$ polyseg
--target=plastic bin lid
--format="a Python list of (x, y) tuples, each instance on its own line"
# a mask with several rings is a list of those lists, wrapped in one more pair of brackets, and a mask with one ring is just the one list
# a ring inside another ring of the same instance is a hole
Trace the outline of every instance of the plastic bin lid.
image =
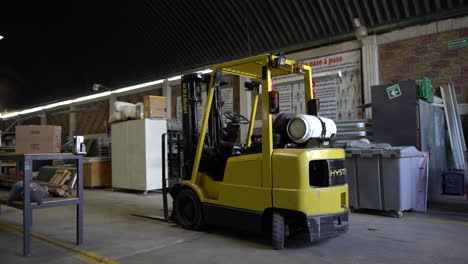
[(380, 148), (370, 149), (348, 148), (345, 151), (346, 157), (351, 157), (354, 155), (358, 155), (362, 157), (369, 157), (377, 155), (381, 155), (386, 158), (397, 157), (395, 158), (415, 157), (419, 157), (424, 156), (424, 153), (419, 151), (413, 146), (399, 146), (397, 147), (392, 147), (388, 149), (378, 149)]
[(351, 157), (353, 155), (358, 155), (362, 157), (368, 157), (376, 155), (382, 155), (383, 153), (383, 149), (369, 149), (351, 148), (347, 148), (345, 151), (345, 153), (347, 157)]
[(387, 157), (388, 158), (393, 157), (393, 156), (398, 158), (413, 157), (417, 157), (424, 156), (424, 153), (419, 151), (413, 146), (399, 146), (397, 147), (392, 147), (391, 149), (387, 149), (383, 151), (383, 157)]

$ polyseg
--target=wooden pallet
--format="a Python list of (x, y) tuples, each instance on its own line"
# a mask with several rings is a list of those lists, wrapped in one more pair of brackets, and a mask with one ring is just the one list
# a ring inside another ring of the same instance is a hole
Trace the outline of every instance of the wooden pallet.
[[(34, 181), (43, 186), (47, 186), (50, 193), (54, 195), (55, 196), (61, 197), (68, 198), (72, 197), (72, 192), (69, 186), (65, 185), (55, 184), (48, 182), (46, 182)], [(0, 186), (10, 188), (21, 180), (17, 178), (8, 176), (1, 175), (3, 176), (0, 176)]]
[(71, 177), (71, 173), (69, 170), (65, 169), (58, 169), (55, 174), (49, 181), (49, 183), (53, 184), (64, 185)]

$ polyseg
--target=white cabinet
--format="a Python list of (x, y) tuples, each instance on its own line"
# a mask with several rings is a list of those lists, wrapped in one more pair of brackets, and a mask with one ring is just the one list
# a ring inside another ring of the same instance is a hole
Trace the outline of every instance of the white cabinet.
[(117, 188), (146, 191), (158, 189), (162, 189), (162, 168), (161, 137), (167, 130), (167, 120), (163, 119), (140, 119), (112, 124), (112, 187)]

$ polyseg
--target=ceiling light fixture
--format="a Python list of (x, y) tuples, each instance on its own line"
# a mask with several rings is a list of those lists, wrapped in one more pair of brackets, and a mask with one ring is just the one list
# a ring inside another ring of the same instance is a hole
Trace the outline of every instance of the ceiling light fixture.
[(368, 32), (366, 26), (362, 25), (360, 20), (358, 19), (360, 18), (354, 18), (353, 23), (353, 24), (355, 31), (355, 35), (358, 40), (361, 40), (368, 35)]
[(212, 69), (207, 69), (199, 71), (199, 73), (206, 74), (207, 73), (211, 73), (212, 71)]
[(161, 79), (159, 80), (158, 80), (141, 84), (131, 86), (123, 88), (118, 89), (113, 91), (112, 93), (120, 93), (133, 90), (142, 88), (147, 87), (153, 85), (159, 84), (165, 82), (163, 81), (165, 80)]
[(168, 81), (173, 81), (181, 79), (182, 75), (177, 75), (179, 76), (175, 76), (168, 78)]
[(0, 40), (4, 38), (1, 34), (0, 36)]
[(10, 118), (18, 115), (20, 113), (18, 112), (13, 112), (9, 113), (3, 114), (0, 116), (3, 118)]
[(19, 112), (20, 115), (28, 114), (30, 113), (42, 111), (44, 109), (41, 105), (40, 107), (36, 107), (28, 109), (27, 109), (20, 111)]
[(108, 92), (97, 93), (99, 94), (94, 94), (82, 97), (77, 98), (72, 100), (73, 103), (78, 102), (80, 102), (85, 101), (102, 97), (108, 96), (113, 92), (109, 91), (106, 91)]
[(62, 101), (50, 104), (47, 105), (42, 108), (47, 109), (48, 109), (57, 107), (65, 105), (68, 105), (72, 103), (74, 101), (70, 100), (65, 100), (67, 101)]
[(111, 90), (107, 87), (103, 85), (95, 83), (94, 85), (93, 83), (92, 90), (96, 92), (97, 92), (101, 89), (107, 89), (109, 91)]

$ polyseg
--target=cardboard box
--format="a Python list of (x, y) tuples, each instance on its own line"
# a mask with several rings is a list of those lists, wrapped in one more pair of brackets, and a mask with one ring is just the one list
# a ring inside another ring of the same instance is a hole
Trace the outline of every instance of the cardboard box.
[(84, 187), (103, 187), (112, 185), (112, 170), (111, 161), (94, 161), (92, 162), (84, 162), (83, 167), (83, 179), (84, 179), (83, 183)]
[(61, 148), (61, 126), (39, 125), (29, 125), (25, 126), (16, 126), (16, 153), (56, 153), (60, 152)]
[(167, 117), (166, 110), (166, 97), (149, 95), (144, 97), (144, 117), (147, 118), (165, 118)]

